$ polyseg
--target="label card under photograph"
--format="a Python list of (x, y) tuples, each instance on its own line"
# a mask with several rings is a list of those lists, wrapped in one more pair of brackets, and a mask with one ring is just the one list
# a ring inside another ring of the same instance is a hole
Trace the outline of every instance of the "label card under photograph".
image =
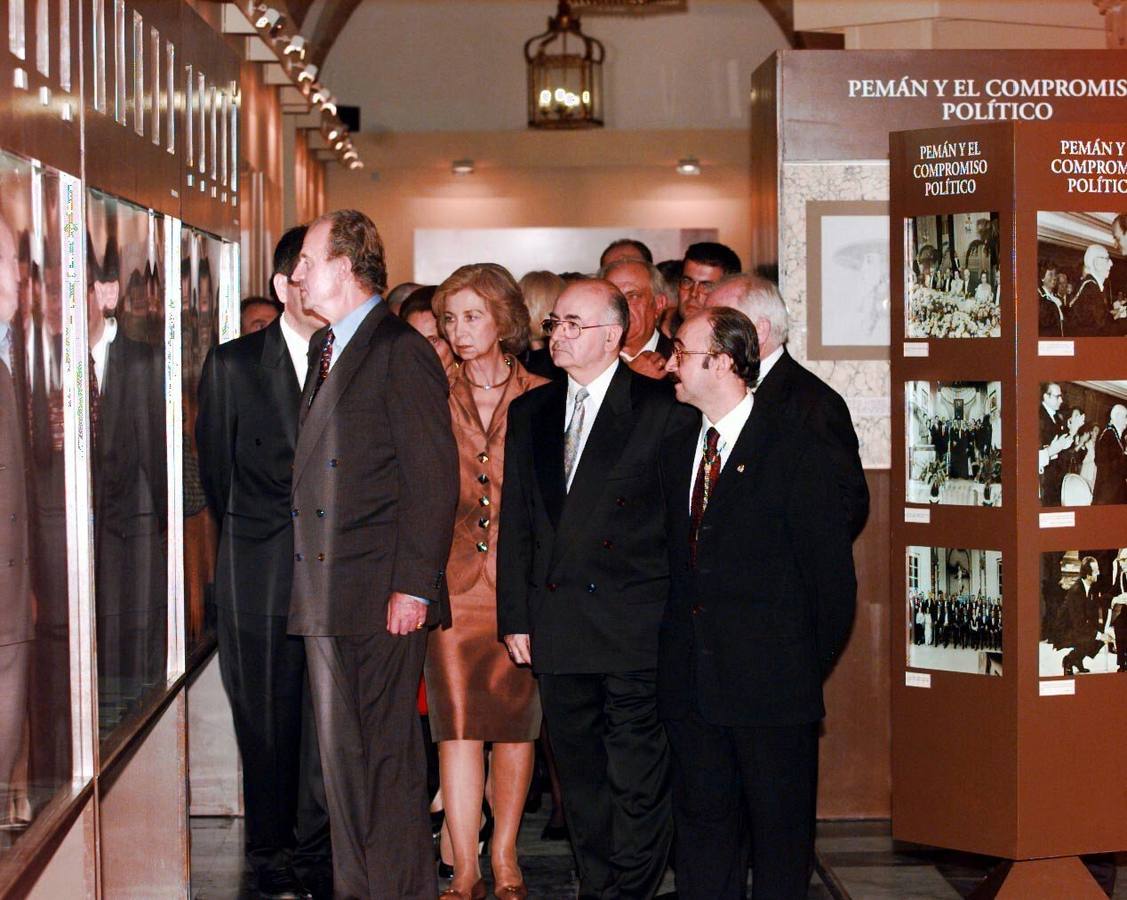
[(1043, 681), (1039, 682), (1039, 690), (1040, 696), (1056, 696), (1075, 695), (1075, 685), (1076, 683), (1074, 679), (1058, 679), (1060, 680)]
[(1038, 343), (1038, 355), (1042, 357), (1073, 357), (1075, 354), (1074, 342), (1070, 340), (1040, 340)]
[(929, 356), (929, 346), (928, 342), (911, 341), (905, 341), (903, 348), (903, 356), (908, 357), (924, 358)]
[(1044, 529), (1051, 528), (1063, 528), (1075, 526), (1075, 512), (1058, 512), (1056, 513), (1041, 513), (1039, 516), (1039, 527)]
[(904, 510), (904, 523), (930, 524), (930, 508), (918, 508), (906, 507)]
[(930, 689), (931, 685), (931, 677), (930, 673), (920, 672), (906, 671), (905, 676), (905, 686)]

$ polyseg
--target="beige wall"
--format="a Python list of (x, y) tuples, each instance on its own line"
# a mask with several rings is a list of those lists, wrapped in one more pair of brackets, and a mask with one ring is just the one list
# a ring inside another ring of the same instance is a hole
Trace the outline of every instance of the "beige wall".
[[(330, 165), (327, 175), (327, 208), (356, 207), (368, 213), (380, 228), (388, 254), (390, 284), (411, 279), (414, 228), (459, 228), (556, 226), (717, 227), (720, 239), (746, 258), (750, 245), (749, 139), (745, 131), (719, 131), (546, 133), (542, 132), (408, 134), (391, 136), (359, 135), (355, 142), (368, 167), (354, 172)], [(697, 155), (705, 170), (700, 177), (682, 177), (673, 170), (678, 157)], [(477, 171), (470, 177), (451, 175), (452, 159), (473, 157)]]

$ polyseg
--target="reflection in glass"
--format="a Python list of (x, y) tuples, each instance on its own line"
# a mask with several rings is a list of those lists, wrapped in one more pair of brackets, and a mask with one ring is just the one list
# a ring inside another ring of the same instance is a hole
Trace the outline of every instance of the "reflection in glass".
[(213, 236), (185, 227), (182, 231), (181, 287), (182, 295), (182, 374), (184, 498), (183, 496), (186, 646), (190, 651), (207, 629), (213, 629), (215, 613), (211, 600), (218, 536), (215, 521), (208, 511), (199, 470), (198, 453), (195, 441), (195, 425), (198, 412), (198, 387), (207, 352), (219, 342), (219, 284), (222, 272), (222, 242)]
[(71, 757), (66, 500), (63, 411), (61, 250), (62, 237), (59, 225), (59, 175), (0, 152), (0, 474), (0, 851), (10, 846), (61, 785), (70, 785), (72, 766)]
[(87, 307), (90, 350), (90, 397), (94, 515), (95, 601), (99, 698), (99, 725), (103, 738), (150, 693), (166, 683), (167, 635), (167, 486), (164, 385), (163, 222), (162, 217), (93, 191), (88, 193)]

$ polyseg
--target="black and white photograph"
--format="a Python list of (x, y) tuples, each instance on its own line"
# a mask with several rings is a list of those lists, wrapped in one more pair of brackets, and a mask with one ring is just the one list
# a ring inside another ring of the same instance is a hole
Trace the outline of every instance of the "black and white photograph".
[(1043, 338), (1116, 337), (1127, 335), (1127, 212), (1041, 212), (1037, 214), (1038, 253), (1037, 258), (1039, 335)]
[(909, 546), (907, 550), (907, 667), (988, 675), (1002, 675), (1003, 617), (1002, 594), (1002, 555), (998, 550)]
[(927, 338), (984, 338), (1000, 336), (1001, 290), (999, 256), (999, 217), (997, 212), (951, 214), (919, 216), (905, 220), (905, 253), (906, 337), (910, 339)]
[(1042, 677), (1084, 674), (1102, 674), (1127, 671), (1127, 547), (1106, 549), (1053, 551), (1041, 554), (1041, 640), (1039, 646), (1039, 673)]
[(1040, 504), (1045, 507), (1127, 504), (1127, 381), (1091, 381), (1087, 382), (1046, 382), (1041, 384), (1039, 419), (1040, 434), (1038, 456)]
[(912, 381), (905, 384), (906, 404), (907, 502), (970, 506), (1002, 506), (1001, 406), (1001, 382), (969, 381), (936, 382)]

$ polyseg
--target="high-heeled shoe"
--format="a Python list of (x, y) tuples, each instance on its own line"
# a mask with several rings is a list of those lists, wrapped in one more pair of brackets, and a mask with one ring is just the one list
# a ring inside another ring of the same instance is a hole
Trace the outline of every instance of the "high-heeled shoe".
[(525, 883), (522, 881), (518, 883), (506, 885), (494, 888), (494, 896), (499, 900), (525, 900), (529, 894), (528, 889)]
[(454, 876), (454, 866), (443, 861), (440, 858), (438, 864), (437, 875), (440, 880), (451, 880)]
[(429, 812), (432, 839), (437, 841), (440, 835), (445, 816), (444, 808), (430, 813)]
[(484, 900), (487, 896), (487, 890), (484, 878), (480, 878), (473, 886), (469, 892), (461, 891), (449, 888), (441, 892), (438, 896), (439, 900)]

